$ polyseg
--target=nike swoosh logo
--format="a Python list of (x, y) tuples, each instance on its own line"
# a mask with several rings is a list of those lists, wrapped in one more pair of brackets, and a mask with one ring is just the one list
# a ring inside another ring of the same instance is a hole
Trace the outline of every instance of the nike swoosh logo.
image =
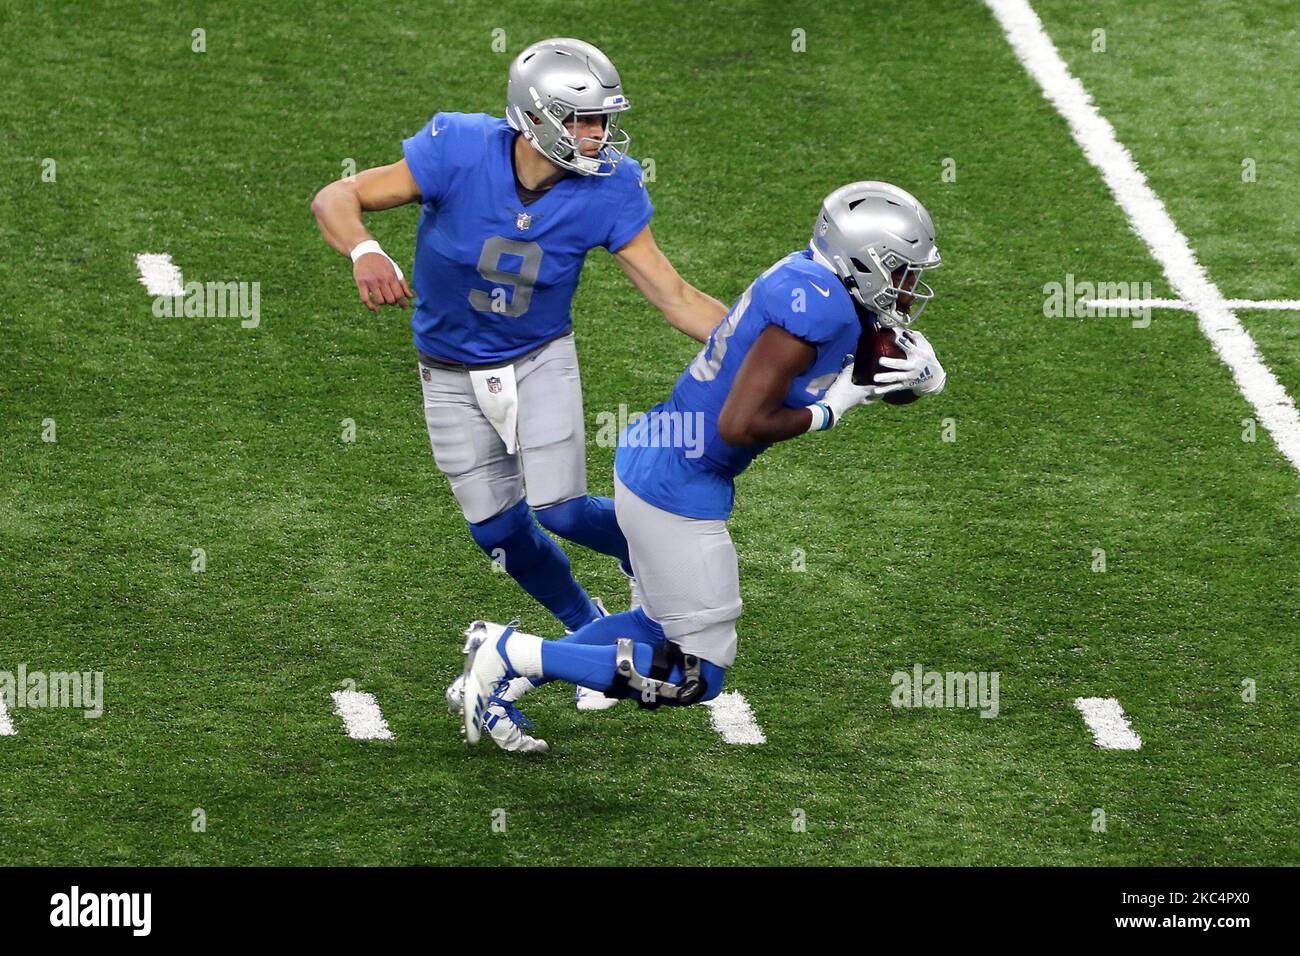
[(810, 285), (820, 293), (824, 297), (829, 297), (830, 291), (829, 289), (823, 289), (815, 283), (810, 282)]

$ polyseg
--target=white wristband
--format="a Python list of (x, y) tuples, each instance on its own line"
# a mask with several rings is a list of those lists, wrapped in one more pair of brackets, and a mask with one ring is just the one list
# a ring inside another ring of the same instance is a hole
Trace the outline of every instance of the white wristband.
[(816, 403), (807, 407), (811, 413), (811, 422), (807, 431), (811, 432), (829, 429), (833, 423), (833, 417), (828, 407), (823, 403)]
[(377, 253), (387, 258), (389, 258), (376, 239), (368, 239), (359, 243), (352, 249), (350, 254), (351, 260), (355, 263), (361, 256), (372, 253)]
[(401, 269), (393, 259), (384, 252), (377, 240), (369, 239), (361, 242), (352, 249), (350, 255), (351, 260), (356, 263), (360, 257), (373, 253), (381, 255), (391, 263), (399, 280), (404, 280), (404, 275)]

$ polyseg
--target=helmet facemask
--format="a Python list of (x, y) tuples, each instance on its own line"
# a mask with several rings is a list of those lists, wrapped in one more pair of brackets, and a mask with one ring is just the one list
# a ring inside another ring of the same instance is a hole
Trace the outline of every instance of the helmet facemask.
[[(856, 256), (850, 258), (850, 274), (846, 279), (853, 297), (876, 314), (882, 325), (890, 327), (906, 327), (919, 318), (925, 307), (934, 296), (933, 288), (921, 279), (924, 273), (942, 265), (937, 249), (930, 260), (922, 262), (910, 262), (895, 252), (886, 252), (882, 260), (871, 248), (863, 251), (870, 261), (866, 262)], [(899, 296), (909, 296), (911, 300), (905, 312), (898, 307)], [(863, 294), (863, 286), (878, 288), (877, 292), (867, 295)], [(861, 282), (860, 277), (870, 277), (870, 281)]]
[[(621, 114), (631, 106), (624, 96), (609, 98), (617, 102), (601, 108), (580, 108), (560, 100), (554, 100), (546, 110), (537, 103), (537, 109), (524, 112), (525, 125), (524, 131), (530, 143), (557, 166), (586, 175), (611, 176), (626, 154), (630, 145), (630, 135), (621, 128)], [(603, 135), (599, 138), (576, 135), (582, 119), (594, 116), (602, 117)], [(598, 144), (596, 156), (585, 155), (581, 148), (588, 143)]]

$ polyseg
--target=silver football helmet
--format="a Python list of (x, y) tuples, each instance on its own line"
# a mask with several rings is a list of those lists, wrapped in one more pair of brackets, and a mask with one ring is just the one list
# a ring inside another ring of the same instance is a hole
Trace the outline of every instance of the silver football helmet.
[[(908, 326), (918, 317), (934, 294), (930, 286), (921, 280), (923, 273), (941, 264), (932, 217), (917, 199), (901, 188), (879, 181), (865, 181), (842, 186), (826, 197), (815, 225), (811, 245), (815, 255), (837, 273), (857, 302), (877, 315), (883, 325), (893, 327)], [(898, 307), (899, 294), (912, 296), (912, 301), (905, 312)]]
[[(584, 175), (610, 176), (626, 154), (631, 139), (620, 127), (620, 114), (630, 108), (615, 66), (599, 49), (583, 41), (570, 38), (553, 38), (536, 43), (523, 50), (509, 68), (506, 120), (540, 152), (557, 165)], [(576, 135), (577, 119), (595, 115), (604, 117), (604, 133), (600, 140)], [(582, 155), (582, 147), (585, 142), (598, 142), (599, 150), (595, 157)]]

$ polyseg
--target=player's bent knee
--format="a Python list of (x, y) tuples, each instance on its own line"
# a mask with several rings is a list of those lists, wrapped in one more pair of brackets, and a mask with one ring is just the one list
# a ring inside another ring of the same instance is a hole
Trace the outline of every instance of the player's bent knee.
[(540, 562), (551, 560), (561, 563), (566, 570), (569, 566), (567, 557), (547, 539), (538, 526), (526, 501), (522, 500), (513, 506), (484, 522), (470, 523), (469, 527), (474, 540), (485, 553), (495, 561), (507, 562), (506, 567), (512, 574), (535, 566)]
[(673, 641), (661, 641), (652, 646), (649, 659), (645, 655), (650, 646), (641, 644), (642, 658), (639, 670), (636, 658), (636, 644), (629, 638), (618, 638), (616, 644), (615, 677), (608, 691), (611, 696), (632, 697), (644, 708), (653, 709), (665, 704), (673, 706), (688, 706), (714, 699), (721, 691), (725, 678), (726, 668), (685, 652)]
[(532, 519), (526, 502), (522, 500), (509, 508), (481, 522), (469, 522), (470, 532), (476, 542), (486, 551), (502, 546), (526, 532)]
[(522, 487), (515, 487), (515, 482), (477, 475), (451, 479), (451, 488), (465, 520), (470, 526), (485, 525), (502, 516), (523, 501)]
[(585, 514), (589, 500), (586, 495), (570, 500), (533, 509), (538, 522), (550, 532), (562, 538), (569, 539), (580, 533), (585, 524)]

